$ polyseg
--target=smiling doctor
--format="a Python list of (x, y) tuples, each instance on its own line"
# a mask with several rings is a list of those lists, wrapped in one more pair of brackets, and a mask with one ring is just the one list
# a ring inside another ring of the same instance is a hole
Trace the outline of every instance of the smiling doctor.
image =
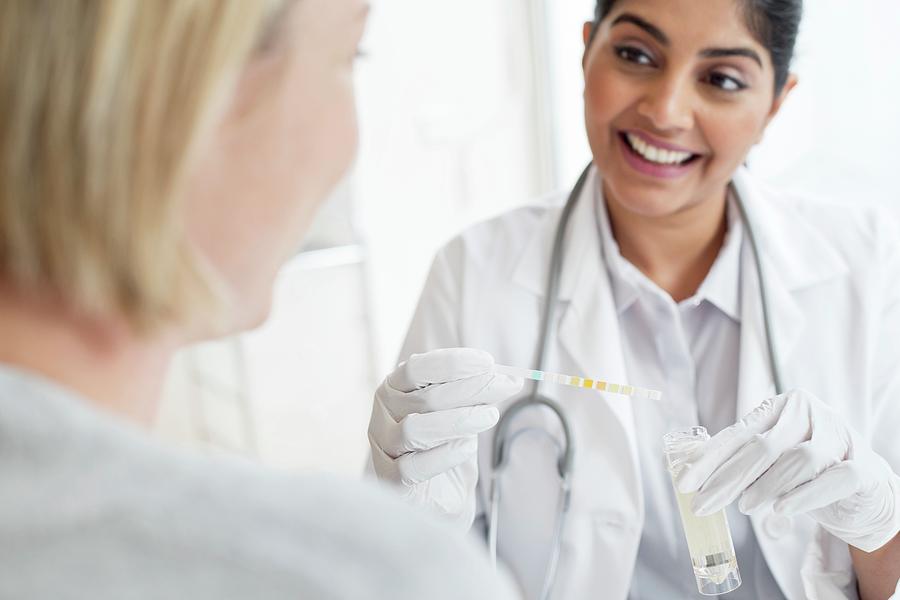
[[(403, 362), (376, 393), (369, 433), (377, 476), (395, 483), (407, 498), (483, 535), (494, 518), (498, 559), (512, 570), (528, 598), (690, 598), (698, 595), (668, 473), (663, 462), (662, 435), (674, 429), (700, 423), (716, 435), (693, 459), (677, 486), (697, 493), (692, 507), (701, 514), (727, 507), (743, 583), (729, 598), (888, 598), (900, 577), (900, 355), (900, 237), (888, 218), (870, 209), (791, 197), (758, 183), (743, 164), (797, 81), (789, 71), (803, 6), (797, 0), (599, 0), (594, 23), (586, 24), (584, 60), (586, 125), (593, 156), (562, 234), (564, 253), (555, 297), (548, 297), (547, 286), (562, 201), (524, 208), (471, 228), (445, 247), (435, 260), (403, 350)], [(493, 481), (495, 425), (520, 385), (493, 370), (497, 363), (602, 377), (664, 391), (662, 400), (631, 399), (570, 388), (548, 389), (571, 425), (572, 459), (568, 508), (560, 504), (559, 457), (565, 442), (560, 420), (547, 406), (531, 405), (504, 423), (506, 451), (502, 476)], [(545, 308), (553, 333), (542, 361), (537, 358)], [(553, 533), (560, 513), (568, 515), (560, 536)], [(491, 494), (502, 481), (502, 501)]]

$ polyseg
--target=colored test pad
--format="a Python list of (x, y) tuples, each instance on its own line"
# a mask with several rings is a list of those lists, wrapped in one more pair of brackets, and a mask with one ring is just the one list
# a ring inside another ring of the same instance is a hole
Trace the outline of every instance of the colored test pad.
[(538, 381), (542, 381), (618, 394), (638, 398), (646, 398), (652, 400), (660, 400), (662, 396), (661, 392), (653, 390), (581, 377), (507, 366), (497, 364), (495, 368), (495, 372), (515, 377)]

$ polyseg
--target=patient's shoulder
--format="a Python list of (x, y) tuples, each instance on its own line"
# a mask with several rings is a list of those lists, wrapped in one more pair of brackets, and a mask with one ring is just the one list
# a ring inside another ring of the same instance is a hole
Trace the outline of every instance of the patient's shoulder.
[(166, 446), (141, 431), (95, 411), (64, 390), (24, 375), (0, 369), (0, 475), (4, 480), (0, 509), (0, 548), (0, 597), (89, 598), (184, 598), (225, 600), (257, 597), (275, 600), (301, 598), (506, 598), (507, 589), (493, 575), (482, 556), (469, 540), (414, 511), (385, 489), (327, 476), (273, 472), (247, 462), (207, 456)]

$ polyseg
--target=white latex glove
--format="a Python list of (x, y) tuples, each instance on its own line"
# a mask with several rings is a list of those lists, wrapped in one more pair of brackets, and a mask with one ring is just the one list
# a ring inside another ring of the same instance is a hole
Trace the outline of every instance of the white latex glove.
[(847, 543), (867, 552), (880, 548), (900, 531), (900, 480), (885, 460), (874, 452), (860, 435), (847, 426), (831, 408), (806, 391), (798, 390), (766, 400), (737, 423), (714, 436), (686, 462), (675, 482), (681, 493), (697, 492), (692, 507), (698, 515), (712, 514), (728, 505), (740, 496), (739, 509), (748, 515), (773, 500), (775, 512), (787, 515), (806, 513), (831, 534)]
[(477, 451), (477, 435), (496, 425), (500, 411), (492, 405), (517, 394), (523, 383), (494, 372), (494, 358), (486, 352), (469, 349), (445, 349), (412, 356), (385, 379), (376, 392), (369, 428), (369, 437), (375, 471), (379, 478), (399, 485), (404, 496), (412, 503), (426, 506), (465, 529), (471, 527), (475, 512), (475, 489), (478, 478)]

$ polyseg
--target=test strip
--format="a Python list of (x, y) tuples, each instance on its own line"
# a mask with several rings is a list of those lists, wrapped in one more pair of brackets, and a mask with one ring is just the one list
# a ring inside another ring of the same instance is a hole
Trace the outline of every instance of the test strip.
[(613, 383), (601, 380), (541, 371), (539, 370), (528, 369), (496, 364), (495, 372), (514, 377), (537, 381), (543, 381), (587, 389), (592, 389), (603, 392), (614, 393), (635, 398), (645, 398), (651, 400), (658, 400), (662, 399), (662, 393), (659, 391), (628, 385)]

